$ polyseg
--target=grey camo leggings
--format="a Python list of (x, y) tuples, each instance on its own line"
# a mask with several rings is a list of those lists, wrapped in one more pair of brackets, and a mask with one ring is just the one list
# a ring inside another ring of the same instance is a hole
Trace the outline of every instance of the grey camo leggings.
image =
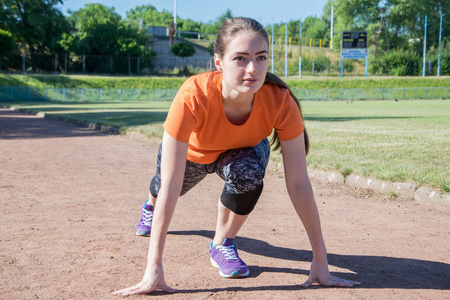
[[(251, 213), (259, 198), (263, 188), (263, 181), (270, 154), (270, 147), (267, 138), (254, 147), (229, 150), (221, 154), (217, 160), (210, 164), (200, 164), (187, 160), (182, 190), (180, 196), (186, 193), (209, 174), (216, 173), (225, 181), (223, 190), (220, 199), (224, 206), (239, 215), (245, 215)], [(160, 146), (158, 151), (157, 160), (157, 171), (150, 184), (150, 191), (153, 197), (157, 197), (161, 184), (161, 159), (162, 147)]]

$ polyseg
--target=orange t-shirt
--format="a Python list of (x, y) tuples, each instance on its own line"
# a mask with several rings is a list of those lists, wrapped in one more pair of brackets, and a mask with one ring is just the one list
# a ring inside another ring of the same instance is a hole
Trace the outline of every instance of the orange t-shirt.
[(280, 140), (290, 140), (299, 136), (304, 130), (302, 119), (295, 101), (290, 95), (288, 90), (272, 84), (264, 84), (255, 94), (251, 113), (247, 121), (242, 125), (234, 125), (226, 117), (222, 102), (222, 72), (207, 72), (190, 77), (181, 87), (172, 103), (166, 120), (164, 124), (164, 130), (172, 137), (180, 142), (189, 143), (187, 159), (196, 163), (207, 164), (214, 162), (220, 154), (228, 150), (255, 146), (263, 139), (269, 136), (274, 128), (278, 133)]

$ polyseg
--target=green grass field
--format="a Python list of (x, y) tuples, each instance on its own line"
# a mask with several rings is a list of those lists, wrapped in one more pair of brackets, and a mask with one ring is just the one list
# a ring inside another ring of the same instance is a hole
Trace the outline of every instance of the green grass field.
[[(302, 103), (306, 127), (310, 135), (311, 149), (308, 159), (309, 166), (327, 170), (337, 170), (346, 175), (353, 173), (384, 180), (413, 182), (420, 185), (428, 184), (446, 193), (450, 192), (450, 100), (409, 100), (407, 101), (306, 101)], [(119, 127), (124, 131), (128, 130), (140, 132), (149, 136), (162, 137), (162, 126), (171, 102), (163, 101), (161, 102), (128, 102), (90, 103), (10, 103), (11, 106), (85, 122), (90, 122)], [(276, 161), (282, 159), (277, 152), (272, 154), (272, 159)]]
[[(178, 89), (188, 77), (157, 77), (153, 76), (145, 77), (132, 77), (92, 76), (72, 75), (68, 76), (64, 75), (8, 75), (0, 74), (0, 86), (48, 87), (83, 88), (126, 89)], [(343, 77), (343, 78), (319, 76), (305, 76), (301, 78), (297, 76), (291, 76), (287, 78), (282, 77), (288, 84), (291, 88), (302, 89), (342, 89), (371, 88), (389, 88), (422, 87), (450, 87), (450, 76), (432, 77), (378, 77), (374, 76), (366, 77), (362, 76), (358, 77)]]

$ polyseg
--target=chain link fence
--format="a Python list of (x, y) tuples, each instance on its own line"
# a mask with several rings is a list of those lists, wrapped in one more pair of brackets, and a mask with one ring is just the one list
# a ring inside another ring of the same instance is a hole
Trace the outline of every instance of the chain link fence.
[[(178, 91), (177, 89), (113, 89), (91, 88), (45, 88), (23, 87), (0, 87), (0, 101), (9, 102), (44, 101), (89, 102), (139, 101), (172, 101)], [(449, 87), (426, 87), (424, 88), (384, 88), (360, 89), (292, 89), (293, 93), (301, 100), (319, 100), (323, 101), (340, 100), (389, 100), (428, 99), (449, 99)]]
[[(77, 74), (134, 75), (176, 74), (189, 68), (189, 73), (198, 73), (214, 69), (213, 57), (192, 57), (182, 58), (178, 57), (158, 56), (154, 58), (146, 57), (91, 55), (59, 54), (31, 54), (15, 52), (5, 56), (0, 55), (0, 72), (15, 73)], [(329, 58), (325, 56), (324, 52), (317, 52), (320, 54), (309, 54), (302, 57), (301, 73), (300, 69), (298, 49), (290, 46), (287, 62), (288, 66), (287, 71), (288, 76), (310, 75), (317, 76), (336, 76), (340, 74), (340, 63), (338, 57)], [(416, 76), (423, 76), (423, 60), (409, 61), (399, 68), (382, 61), (370, 60), (368, 67), (368, 75), (384, 75), (401, 76), (405, 75)], [(366, 75), (365, 60), (353, 60), (343, 59), (343, 75)], [(277, 46), (277, 52), (273, 62), (275, 75), (284, 76), (286, 63), (284, 50)], [(425, 66), (425, 75), (437, 75), (437, 60), (427, 59)], [(268, 70), (272, 70), (272, 59), (269, 55)], [(447, 75), (447, 71), (441, 69), (441, 75)]]
[(40, 53), (31, 54), (14, 52), (6, 57), (0, 56), (0, 71), (7, 72), (35, 73), (76, 74), (113, 74), (138, 75), (153, 74), (153, 62), (151, 58), (124, 56), (84, 55), (66, 54), (38, 54)]

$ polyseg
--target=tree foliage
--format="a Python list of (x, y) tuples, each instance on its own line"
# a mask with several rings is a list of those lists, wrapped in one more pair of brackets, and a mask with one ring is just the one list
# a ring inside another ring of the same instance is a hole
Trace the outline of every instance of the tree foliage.
[(176, 44), (172, 46), (171, 51), (173, 54), (179, 57), (184, 58), (193, 56), (195, 53), (196, 52), (194, 46), (191, 44), (186, 42), (182, 42), (180, 43), (176, 43)]
[[(335, 6), (336, 32), (335, 39), (336, 45), (339, 45), (340, 38), (339, 33), (343, 30), (367, 30), (372, 44), (376, 42), (377, 31), (380, 27), (380, 23), (383, 12), (383, 10), (387, 26), (381, 27), (382, 31), (378, 38), (378, 43), (386, 49), (387, 44), (386, 31), (387, 30), (390, 48), (412, 48), (417, 51), (422, 51), (425, 28), (425, 16), (428, 16), (427, 36), (427, 47), (437, 47), (439, 42), (440, 11), (448, 17), (450, 14), (450, 0), (386, 0), (382, 1), (376, 0), (337, 0)], [(450, 28), (450, 22), (444, 22), (443, 27), (443, 32), (449, 32)]]
[(150, 5), (142, 5), (130, 10), (126, 13), (126, 17), (125, 22), (138, 24), (142, 20), (144, 27), (153, 26), (168, 26), (174, 19), (173, 15), (169, 12), (165, 10), (158, 12), (154, 6)]
[(67, 23), (65, 18), (60, 11), (57, 5), (63, 2), (60, 0), (2, 0), (0, 7), (0, 27), (10, 32), (22, 49), (32, 53), (41, 52), (50, 52), (60, 50), (58, 42), (63, 32), (67, 30)]
[(138, 24), (130, 22), (128, 23), (123, 22), (120, 15), (115, 12), (114, 9), (100, 4), (87, 4), (85, 8), (75, 11), (69, 11), (70, 15), (68, 18), (70, 24), (73, 29), (71, 33), (65, 33), (59, 42), (66, 51), (78, 54), (109, 55), (147, 56), (153, 53), (147, 49), (147, 37), (144, 30), (138, 29)]
[(4, 55), (7, 54), (12, 51), (16, 48), (15, 41), (11, 33), (8, 31), (0, 29), (0, 55)]

